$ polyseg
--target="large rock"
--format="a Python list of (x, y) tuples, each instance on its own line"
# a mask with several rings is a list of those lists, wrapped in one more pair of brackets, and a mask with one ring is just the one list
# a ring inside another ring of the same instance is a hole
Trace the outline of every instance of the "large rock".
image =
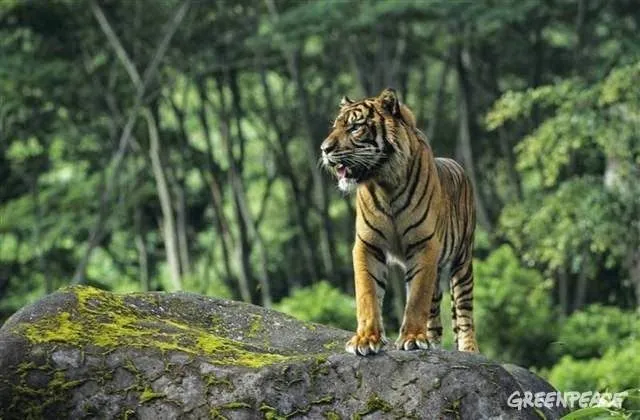
[(94, 418), (139, 418), (143, 419), (200, 418), (254, 419), (259, 418), (369, 418), (534, 419), (559, 417), (561, 410), (531, 409), (519, 411), (509, 407), (506, 400), (515, 391), (553, 391), (547, 383), (523, 369), (506, 368), (479, 355), (438, 350), (408, 352), (388, 351), (374, 357), (363, 358), (347, 354), (342, 350), (350, 332), (298, 321), (281, 313), (246, 304), (182, 293), (155, 293), (120, 295), (85, 287), (65, 289), (19, 311), (0, 330), (0, 419), (48, 418), (69, 419)]

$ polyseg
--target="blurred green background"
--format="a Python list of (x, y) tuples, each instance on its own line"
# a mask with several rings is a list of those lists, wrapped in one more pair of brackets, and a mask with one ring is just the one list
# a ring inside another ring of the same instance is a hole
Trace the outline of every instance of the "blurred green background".
[[(59, 0), (1, 0), (0, 5), (0, 322), (20, 307), (68, 284), (89, 284), (116, 291), (184, 290), (271, 306), (305, 319), (351, 329), (355, 328), (351, 259), (354, 211), (353, 197), (343, 196), (318, 165), (318, 151), (343, 94), (356, 98), (377, 94), (383, 87), (394, 87), (416, 115), (437, 154), (457, 158), (472, 177), (479, 195), (476, 253), (476, 319), (481, 351), (489, 357), (533, 368), (561, 390), (620, 391), (640, 384), (640, 6), (637, 0), (319, 1)], [(401, 285), (390, 290), (385, 309), (388, 330), (397, 330), (403, 303)]]

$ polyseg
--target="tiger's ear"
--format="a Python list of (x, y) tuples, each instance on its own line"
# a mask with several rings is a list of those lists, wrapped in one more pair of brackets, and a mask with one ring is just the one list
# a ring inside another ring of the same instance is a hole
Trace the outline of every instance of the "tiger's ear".
[(400, 106), (400, 103), (395, 90), (391, 88), (386, 88), (379, 94), (378, 99), (384, 109), (388, 111), (391, 115), (395, 116), (398, 115), (399, 110)]
[(340, 102), (340, 106), (341, 108), (354, 103), (355, 102), (346, 96), (343, 96)]

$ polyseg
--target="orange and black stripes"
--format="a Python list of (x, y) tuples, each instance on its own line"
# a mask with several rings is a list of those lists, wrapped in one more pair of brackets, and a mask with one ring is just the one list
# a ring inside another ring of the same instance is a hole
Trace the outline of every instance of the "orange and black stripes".
[(360, 236), (360, 234), (357, 234), (358, 239), (360, 240), (377, 260), (383, 264), (386, 264), (386, 257), (384, 251), (379, 247), (367, 241)]
[(379, 96), (354, 102), (345, 98), (331, 133), (322, 144), (323, 158), (326, 165), (339, 168), (340, 185), (357, 185), (356, 242), (353, 253), (356, 288), (358, 327), (356, 334), (347, 344), (347, 350), (360, 354), (376, 353), (382, 342), (381, 302), (387, 286), (386, 265), (393, 262), (403, 264), (408, 294), (401, 333), (395, 345), (402, 349), (426, 348), (428, 339), (435, 344), (441, 340), (440, 303), (443, 295), (438, 279), (446, 275), (451, 288), (453, 324), (458, 350), (477, 351), (473, 322), (473, 281), (472, 256), (475, 216), (472, 187), (461, 166), (451, 159), (435, 158), (426, 138), (417, 128), (412, 112), (399, 102), (394, 91), (386, 89)]

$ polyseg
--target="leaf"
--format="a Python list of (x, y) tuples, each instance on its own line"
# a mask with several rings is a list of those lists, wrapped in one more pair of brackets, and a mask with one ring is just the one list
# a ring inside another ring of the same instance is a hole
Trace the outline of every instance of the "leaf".
[(601, 407), (587, 407), (572, 412), (567, 415), (562, 417), (561, 420), (571, 420), (588, 419), (592, 420), (601, 419), (623, 419), (627, 418), (621, 413)]

